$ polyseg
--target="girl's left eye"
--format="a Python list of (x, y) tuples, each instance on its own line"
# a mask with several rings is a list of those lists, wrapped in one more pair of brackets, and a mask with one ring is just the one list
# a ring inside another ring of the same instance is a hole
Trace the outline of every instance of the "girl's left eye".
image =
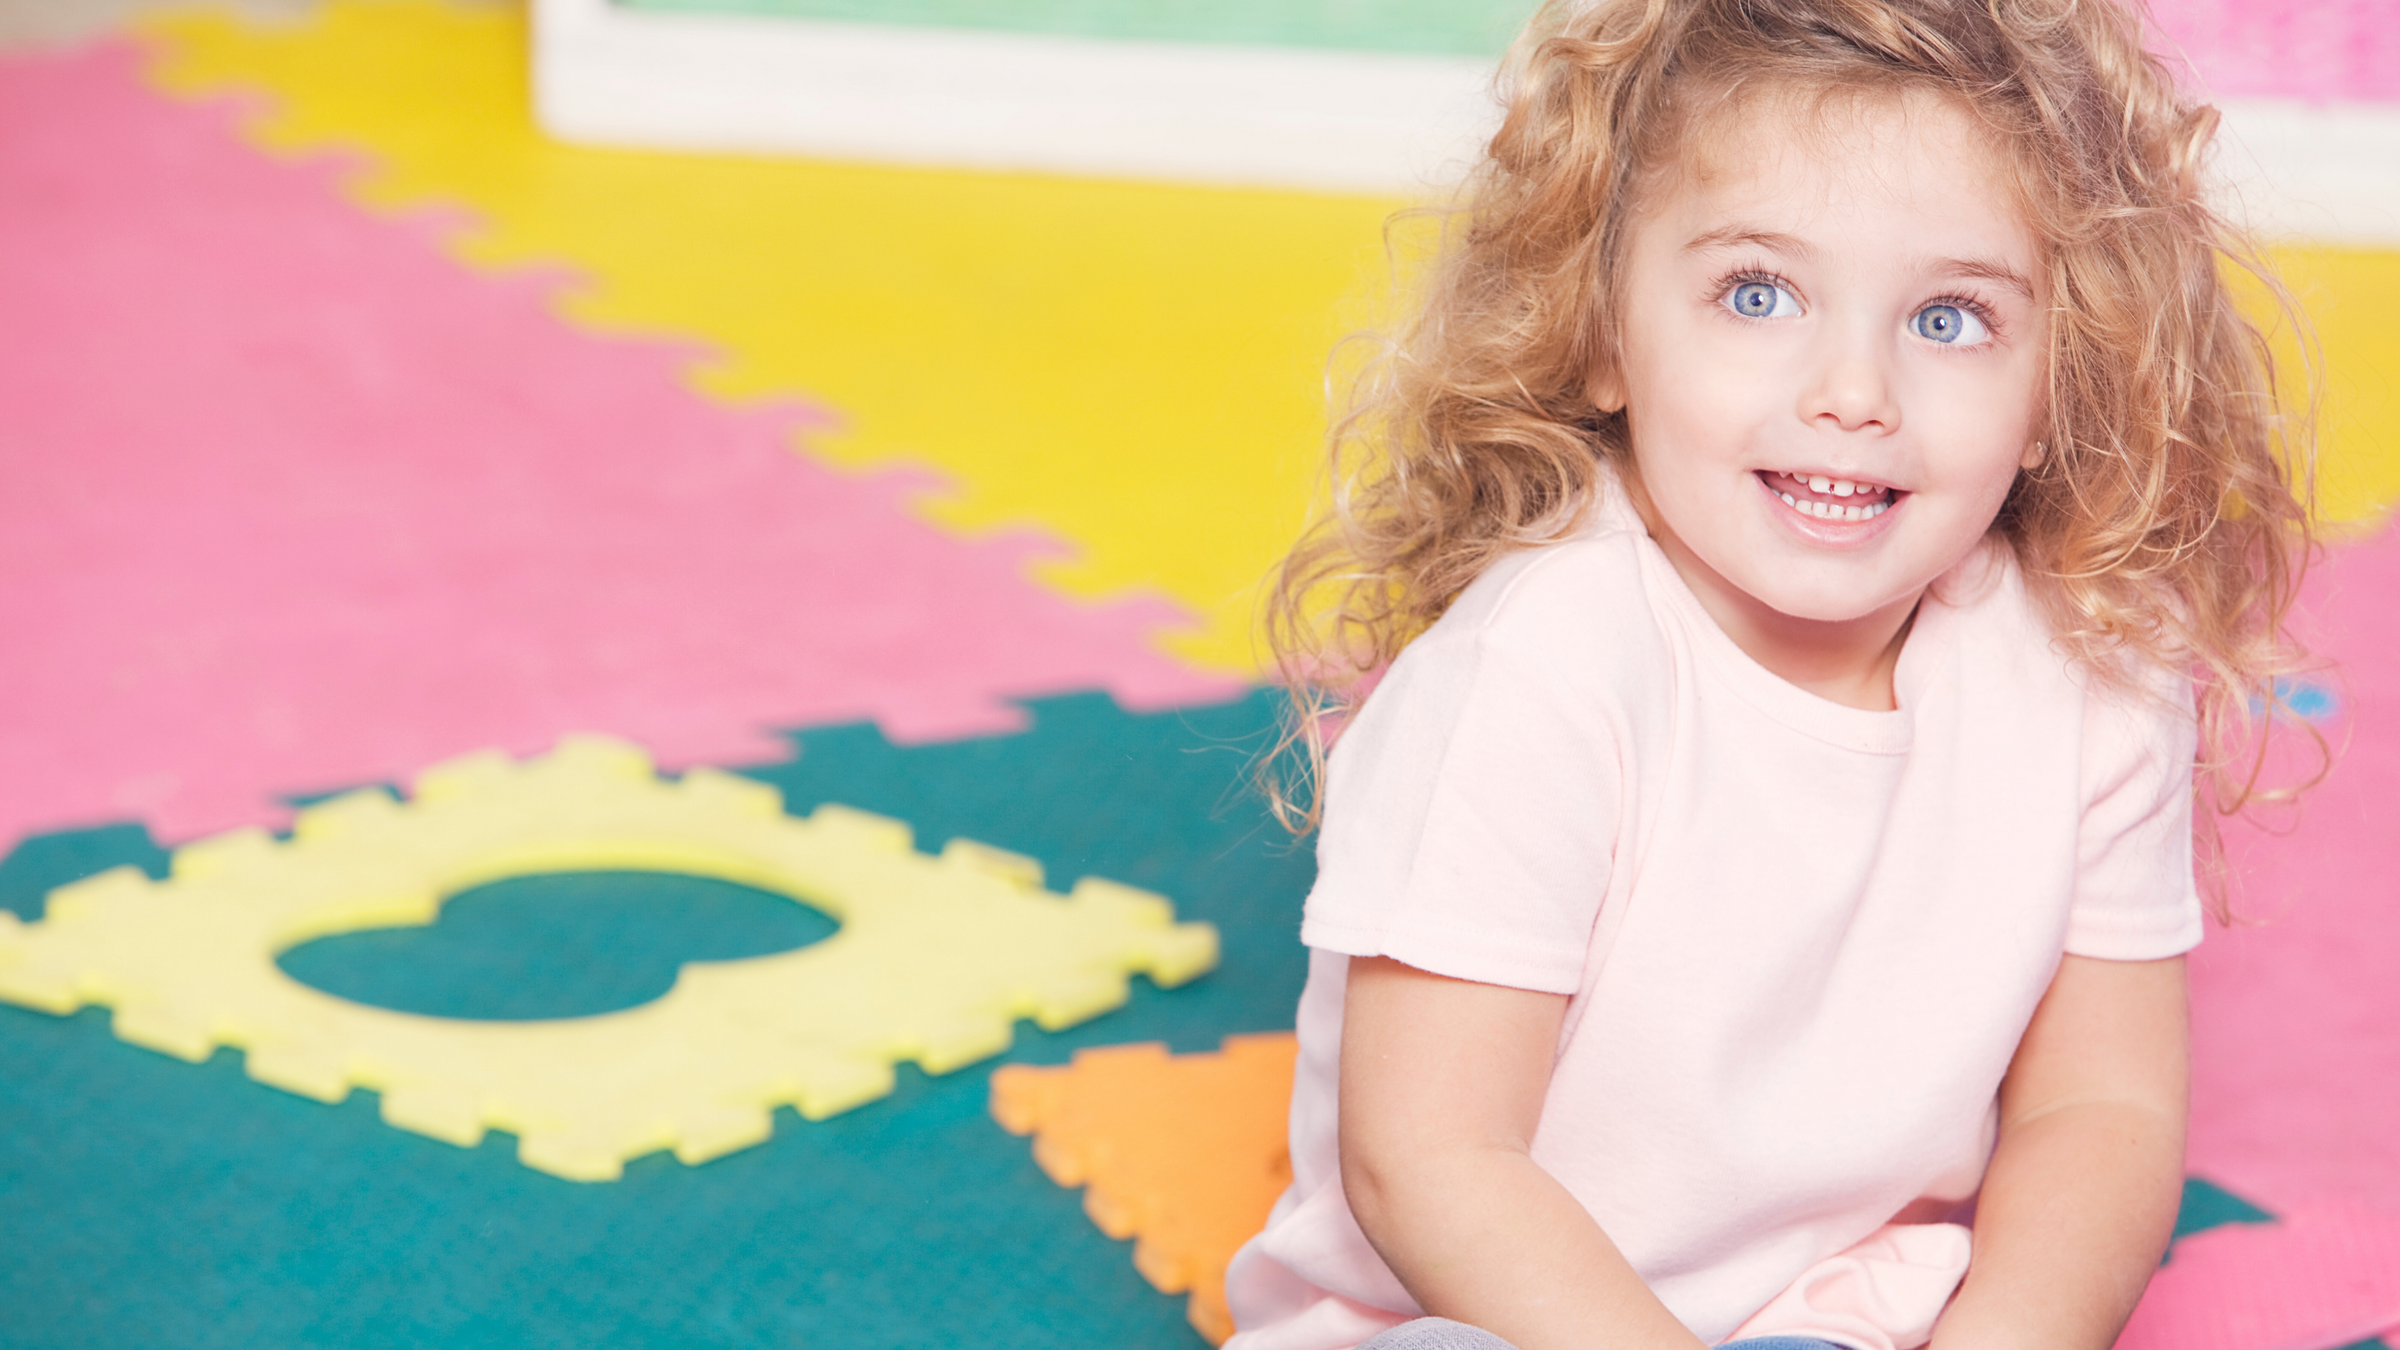
[(1769, 281), (1749, 280), (1737, 283), (1721, 298), (1721, 302), (1734, 312), (1745, 317), (1761, 319), (1790, 317), (1800, 313), (1797, 299), (1781, 285)]
[(1973, 346), (1988, 340), (1991, 335), (1982, 321), (1971, 311), (1959, 305), (1938, 303), (1919, 310), (1910, 321), (1910, 329), (1918, 336), (1942, 345)]

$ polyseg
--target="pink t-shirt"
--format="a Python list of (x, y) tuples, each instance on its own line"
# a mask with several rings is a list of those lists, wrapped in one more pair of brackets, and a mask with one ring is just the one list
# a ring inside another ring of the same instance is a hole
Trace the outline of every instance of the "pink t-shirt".
[(1982, 549), (1925, 597), (1896, 670), (1898, 711), (1871, 712), (1829, 703), (1769, 674), (1719, 630), (1628, 510), (1613, 503), (1584, 535), (1499, 562), (1397, 660), (1336, 746), (1303, 939), (1312, 949), (1290, 1130), (1295, 1182), (1227, 1274), (1238, 1350), (1341, 1350), (1420, 1311), (1358, 1230), (1342, 1195), (1336, 1147), (1336, 1069), (1347, 959), (1378, 954), (1454, 978), (1572, 995), (1531, 1155), (1583, 1204), (1671, 1311), (1700, 1337), (1810, 1332), (1869, 1350), (1921, 1345), (1964, 1268), (1969, 1236), (1955, 1221), (1977, 1190), (1994, 1140), (1997, 1087), (2063, 952), (2123, 961), (2172, 957), (2201, 938), (2190, 845), (2194, 730), (2187, 689), (2161, 672), (2147, 697), (2099, 692), (2063, 660), (2004, 548)]

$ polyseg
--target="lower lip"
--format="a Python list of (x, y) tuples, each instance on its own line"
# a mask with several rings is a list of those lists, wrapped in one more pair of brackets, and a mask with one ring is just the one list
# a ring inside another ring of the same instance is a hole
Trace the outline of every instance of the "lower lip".
[(1910, 494), (1899, 494), (1890, 499), (1890, 505), (1877, 515), (1858, 521), (1842, 521), (1822, 519), (1786, 504), (1761, 474), (1753, 474), (1773, 513), (1789, 529), (1806, 541), (1822, 547), (1844, 548), (1862, 546), (1890, 528), (1894, 519), (1906, 506)]

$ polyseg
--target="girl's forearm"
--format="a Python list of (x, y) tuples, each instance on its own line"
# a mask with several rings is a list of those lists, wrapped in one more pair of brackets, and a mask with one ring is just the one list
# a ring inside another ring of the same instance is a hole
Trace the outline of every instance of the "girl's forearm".
[(2063, 1106), (2005, 1131), (1986, 1178), (1976, 1213), (1973, 1262), (1961, 1290), (1935, 1331), (1931, 1350), (2108, 1350), (2162, 1259), (2175, 1220), (2181, 1189), (2183, 1123), (2181, 1113), (2138, 1103), (2097, 1101)]
[(1386, 958), (1359, 958), (1349, 964), (1342, 1046), (1340, 1117), (1341, 1171), (1346, 1197), (1363, 1233), (1426, 1311), (1483, 1328), (1527, 1350), (1700, 1350), (1700, 1343), (1672, 1317), (1575, 1198), (1530, 1156), (1567, 1000), (1565, 996), (1473, 983), (1423, 972)]
[(2118, 962), (2066, 955), (2023, 1037), (2000, 1092), (2000, 1137), (1977, 1206), (1973, 1256), (1963, 1288), (1934, 1332), (1934, 1350), (2107, 1350), (2130, 1315), (2168, 1243), (2180, 1196), (2188, 1079), (2188, 1024), (2184, 960)]
[(1578, 1201), (1522, 1150), (1464, 1147), (1431, 1157), (1413, 1157), (1405, 1168), (1379, 1169), (1368, 1163), (1346, 1163), (1344, 1171), (1352, 1209), (1372, 1244), (1428, 1313), (1486, 1328), (1524, 1350), (1697, 1350), (1703, 1344), (1669, 1313)]

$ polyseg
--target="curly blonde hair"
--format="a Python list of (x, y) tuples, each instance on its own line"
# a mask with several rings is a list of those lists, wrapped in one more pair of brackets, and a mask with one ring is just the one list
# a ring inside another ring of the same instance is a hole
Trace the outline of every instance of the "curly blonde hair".
[(1268, 641), (1295, 708), (1268, 783), (1279, 813), (1296, 831), (1315, 823), (1328, 731), (1383, 667), (1501, 555), (1572, 534), (1605, 488), (1604, 461), (1630, 469), (1626, 416), (1595, 409), (1586, 388), (1616, 360), (1618, 267), (1639, 195), (1753, 95), (1889, 97), (1923, 91), (1954, 101), (1990, 130), (2041, 252), (2051, 298), (2043, 457), (2016, 481), (1996, 521), (2069, 656), (2104, 675), (2141, 659), (2191, 674), (2203, 727), (2202, 784), (2221, 811), (2257, 797), (2266, 748), (2256, 710), (2277, 708), (2280, 677), (2306, 662), (2285, 623), (2309, 548), (2310, 418), (2284, 415), (2268, 340), (2236, 310), (2227, 274), (2246, 270), (2299, 317), (2204, 191), (2203, 167), (2218, 114), (2185, 99), (2141, 39), (2141, 15), (2108, 0), (1553, 0), (1519, 41), (1504, 71), (1508, 111), (1446, 228), (1414, 321), (1369, 362), (1331, 436), (1331, 505), (1280, 567), (1266, 615)]

